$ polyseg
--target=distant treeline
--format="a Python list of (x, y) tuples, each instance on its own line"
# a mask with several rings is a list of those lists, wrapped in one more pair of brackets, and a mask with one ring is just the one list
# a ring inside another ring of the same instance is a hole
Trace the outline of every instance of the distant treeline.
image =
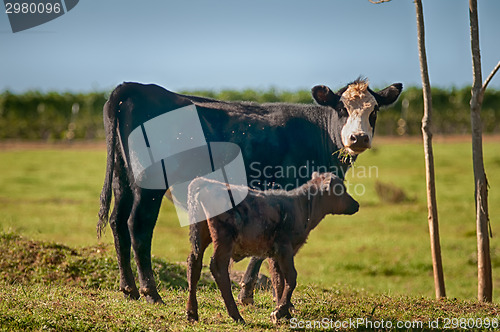
[[(0, 94), (0, 139), (47, 140), (98, 139), (104, 138), (102, 118), (102, 108), (110, 92), (95, 92), (83, 94), (63, 93), (42, 93), (34, 91), (18, 94), (13, 94), (7, 91)], [(432, 93), (434, 114), (433, 115), (433, 131), (437, 134), (465, 134), (470, 132), (470, 113), (469, 108), (470, 88), (452, 89), (433, 88)], [(421, 118), (423, 113), (422, 89), (410, 87), (404, 90), (401, 96), (393, 106), (380, 112), (377, 122), (376, 135), (420, 135)], [(292, 92), (270, 89), (265, 91), (247, 90), (237, 91), (233, 90), (211, 91), (183, 91), (183, 93), (230, 101), (242, 100), (262, 103), (269, 102), (312, 103), (310, 92), (305, 90)], [(482, 115), (485, 134), (500, 133), (500, 90), (486, 90), (483, 104)]]

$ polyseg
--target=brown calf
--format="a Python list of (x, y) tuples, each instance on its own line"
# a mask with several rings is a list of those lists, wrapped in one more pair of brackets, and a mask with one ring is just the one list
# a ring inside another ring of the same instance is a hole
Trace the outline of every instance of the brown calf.
[[(270, 272), (275, 296), (276, 308), (271, 314), (271, 320), (275, 323), (282, 317), (290, 318), (291, 297), (296, 284), (297, 273), (294, 266), (294, 255), (305, 242), (309, 234), (327, 214), (355, 214), (360, 206), (347, 192), (342, 180), (331, 173), (320, 173), (315, 172), (309, 182), (291, 191), (273, 190), (261, 191), (235, 186), (230, 188), (233, 195), (248, 190), (248, 197), (234, 208), (211, 218), (210, 205), (222, 201), (228, 194), (227, 184), (203, 178), (196, 178), (189, 186), (188, 202), (190, 221), (190, 240), (193, 247), (188, 259), (189, 298), (187, 304), (187, 315), (189, 320), (198, 320), (198, 306), (196, 296), (196, 289), (200, 276), (204, 251), (210, 243), (214, 242), (214, 251), (210, 265), (210, 269), (219, 288), (229, 314), (235, 321), (244, 322), (238, 310), (232, 294), (228, 270), (230, 260), (238, 261), (249, 256), (268, 258)], [(206, 216), (205, 220), (198, 222), (200, 216)]]

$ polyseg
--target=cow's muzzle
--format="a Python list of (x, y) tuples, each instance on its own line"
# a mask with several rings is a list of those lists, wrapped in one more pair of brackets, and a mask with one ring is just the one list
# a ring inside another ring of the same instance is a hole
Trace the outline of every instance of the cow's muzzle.
[(345, 147), (350, 153), (355, 155), (363, 152), (367, 149), (371, 148), (371, 141), (370, 137), (366, 134), (351, 134), (348, 139), (348, 141), (346, 145), (345, 143)]

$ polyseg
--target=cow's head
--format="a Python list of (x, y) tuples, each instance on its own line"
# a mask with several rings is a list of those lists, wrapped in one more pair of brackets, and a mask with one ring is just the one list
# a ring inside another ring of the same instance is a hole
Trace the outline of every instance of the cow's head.
[(338, 114), (339, 118), (344, 124), (341, 131), (341, 136), (342, 142), (345, 148), (350, 155), (357, 155), (370, 148), (374, 132), (377, 115), (380, 107), (388, 106), (396, 101), (402, 89), (402, 83), (397, 83), (393, 84), (377, 92), (372, 91), (368, 86), (367, 80), (363, 79), (357, 79), (334, 94), (329, 87), (322, 85), (315, 86), (312, 90), (312, 95), (315, 101), (320, 105), (332, 107)]

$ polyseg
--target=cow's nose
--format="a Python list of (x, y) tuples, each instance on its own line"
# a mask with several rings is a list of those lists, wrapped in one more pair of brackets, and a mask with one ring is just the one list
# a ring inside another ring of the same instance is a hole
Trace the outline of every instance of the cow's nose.
[(351, 144), (367, 145), (369, 142), (369, 136), (365, 134), (351, 134), (350, 137)]

